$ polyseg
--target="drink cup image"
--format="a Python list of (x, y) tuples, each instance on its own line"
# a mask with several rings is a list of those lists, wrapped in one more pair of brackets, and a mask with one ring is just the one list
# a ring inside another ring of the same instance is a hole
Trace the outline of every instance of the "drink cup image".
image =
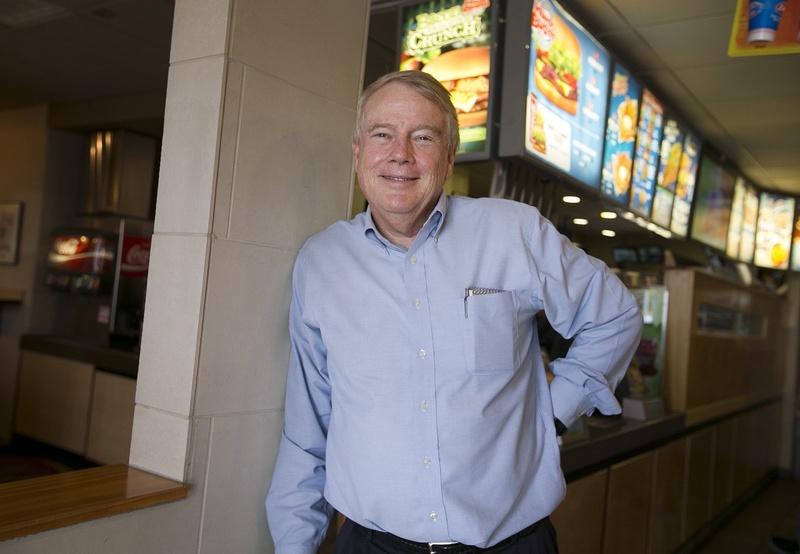
[(747, 39), (748, 43), (760, 43), (773, 42), (782, 16), (786, 6), (786, 0), (749, 0), (748, 25), (748, 35)]

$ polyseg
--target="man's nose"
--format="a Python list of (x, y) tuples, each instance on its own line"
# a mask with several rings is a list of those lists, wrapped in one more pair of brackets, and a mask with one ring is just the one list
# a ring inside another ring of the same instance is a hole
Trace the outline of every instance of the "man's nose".
[(392, 151), (392, 156), (395, 161), (402, 162), (406, 162), (411, 160), (413, 156), (412, 153), (412, 147), (410, 139), (400, 138), (394, 141)]

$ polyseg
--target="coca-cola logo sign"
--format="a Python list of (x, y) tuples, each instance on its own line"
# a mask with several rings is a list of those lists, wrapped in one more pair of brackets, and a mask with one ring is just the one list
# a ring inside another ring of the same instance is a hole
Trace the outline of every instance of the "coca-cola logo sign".
[(149, 243), (139, 243), (135, 244), (129, 249), (125, 255), (125, 263), (129, 265), (142, 266), (146, 267), (149, 263), (150, 253), (150, 244)]
[(145, 277), (149, 266), (151, 239), (143, 237), (126, 236), (123, 239), (120, 275), (130, 277)]

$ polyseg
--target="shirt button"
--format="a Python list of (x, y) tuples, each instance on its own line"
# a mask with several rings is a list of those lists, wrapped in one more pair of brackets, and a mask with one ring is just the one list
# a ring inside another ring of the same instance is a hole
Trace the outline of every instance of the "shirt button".
[(410, 257), (410, 261), (412, 264), (416, 264), (417, 262), (417, 257), (414, 255), (412, 255), (411, 259)]
[(423, 461), (423, 464), (425, 468), (429, 468), (432, 464), (431, 458), (425, 457)]
[(421, 305), (421, 301), (419, 299), (415, 299), (413, 305), (414, 303), (415, 308), (419, 309)]
[(438, 514), (435, 512), (431, 512), (429, 516), (430, 519), (435, 522), (436, 521), (438, 520)]
[(423, 411), (427, 411), (429, 405), (427, 401), (422, 401), (420, 407), (422, 410)]
[(424, 359), (426, 355), (426, 351), (424, 349), (420, 349), (418, 352), (418, 355), (420, 359)]

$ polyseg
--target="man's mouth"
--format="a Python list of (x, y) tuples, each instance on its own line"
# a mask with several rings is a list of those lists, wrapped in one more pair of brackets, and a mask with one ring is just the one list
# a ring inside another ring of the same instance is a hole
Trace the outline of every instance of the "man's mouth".
[(415, 177), (406, 177), (387, 175), (382, 175), (382, 178), (389, 180), (401, 182), (405, 182), (417, 180), (419, 178)]

